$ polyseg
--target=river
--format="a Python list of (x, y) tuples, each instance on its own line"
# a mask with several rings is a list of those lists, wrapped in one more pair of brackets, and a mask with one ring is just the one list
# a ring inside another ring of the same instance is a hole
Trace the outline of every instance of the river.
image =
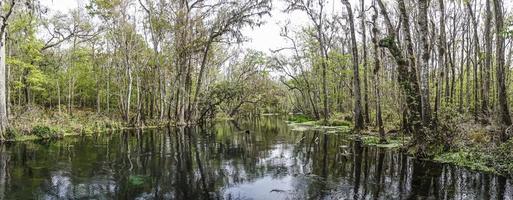
[(308, 130), (292, 131), (281, 117), (263, 117), (238, 123), (220, 122), (205, 128), (168, 128), (87, 136), (69, 137), (59, 140), (8, 143), (0, 146), (0, 199), (502, 199), (513, 200), (513, 181), (505, 177), (472, 171), (464, 168), (414, 159), (395, 150), (363, 146), (351, 140), (347, 134)]

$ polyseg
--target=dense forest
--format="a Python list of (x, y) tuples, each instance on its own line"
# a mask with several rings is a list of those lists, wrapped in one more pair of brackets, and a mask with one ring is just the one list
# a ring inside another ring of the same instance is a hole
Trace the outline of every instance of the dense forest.
[[(411, 138), (406, 148), (413, 156), (432, 157), (447, 152), (460, 152), (450, 155), (480, 164), (497, 166), (502, 171), (513, 171), (511, 152), (513, 131), (510, 110), (513, 78), (511, 69), (513, 52), (513, 14), (509, 2), (501, 0), (343, 0), (334, 2), (325, 0), (81, 0), (83, 5), (66, 13), (49, 14), (51, 9), (36, 0), (1, 0), (0, 53), (0, 140), (11, 140), (30, 135), (45, 137), (64, 132), (98, 131), (104, 128), (142, 127), (167, 125), (178, 126), (195, 126), (215, 120), (247, 118), (267, 114), (291, 115), (290, 120), (298, 122), (311, 121), (324, 126), (350, 126), (353, 133), (378, 135), (380, 144), (399, 134)], [(259, 27), (272, 18), (275, 8), (286, 14), (305, 15), (308, 20), (305, 25), (296, 26), (286, 23), (281, 24), (280, 36), (288, 45), (265, 52), (243, 47), (249, 39), (244, 30)]]

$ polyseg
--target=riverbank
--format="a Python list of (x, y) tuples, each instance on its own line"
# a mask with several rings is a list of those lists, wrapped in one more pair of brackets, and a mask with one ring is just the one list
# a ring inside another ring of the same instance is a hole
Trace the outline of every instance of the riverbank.
[[(476, 171), (480, 171), (512, 177), (513, 173), (513, 138), (507, 142), (498, 144), (495, 140), (494, 135), (497, 135), (490, 126), (484, 126), (470, 122), (466, 123), (462, 122), (455, 127), (451, 137), (459, 139), (450, 141), (451, 145), (445, 149), (438, 150), (429, 161), (460, 166)], [(383, 148), (404, 149), (406, 153), (411, 136), (405, 136), (394, 131), (390, 131), (386, 134), (387, 144), (380, 143), (380, 139), (377, 131), (373, 130), (362, 131), (360, 135), (350, 135), (354, 139), (361, 139), (364, 145), (371, 146), (375, 146)], [(288, 123), (292, 130), (300, 131), (311, 130), (327, 130), (333, 133), (351, 134), (352, 127), (352, 123), (346, 121), (339, 124), (331, 125), (322, 125), (322, 122), (310, 119), (303, 116), (288, 117)], [(339, 119), (337, 120), (331, 119), (331, 121), (342, 121)], [(389, 133), (394, 132), (394, 134)]]
[(113, 131), (126, 130), (140, 128), (156, 128), (168, 125), (168, 122), (161, 122), (153, 120), (147, 121), (140, 126), (136, 126), (125, 123), (121, 118), (113, 116), (108, 116), (104, 114), (99, 114), (92, 110), (76, 109), (70, 114), (56, 110), (47, 110), (36, 107), (29, 107), (22, 110), (15, 110), (17, 114), (11, 117), (11, 123), (6, 135), (6, 141), (10, 142), (19, 141), (24, 141), (62, 138), (68, 136), (87, 135), (91, 135), (95, 133), (103, 133)]

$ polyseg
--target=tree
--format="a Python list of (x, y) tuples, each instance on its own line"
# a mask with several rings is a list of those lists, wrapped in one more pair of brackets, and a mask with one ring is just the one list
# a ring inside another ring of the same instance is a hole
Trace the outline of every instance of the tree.
[(315, 32), (314, 36), (317, 41), (319, 49), (320, 60), (320, 64), (322, 69), (322, 77), (323, 111), (323, 117), (324, 123), (327, 123), (329, 116), (328, 99), (327, 76), (327, 64), (329, 60), (328, 56), (329, 48), (329, 37), (325, 34), (327, 21), (325, 12), (324, 8), (326, 3), (325, 0), (285, 0), (287, 4), (286, 12), (291, 12), (297, 10), (305, 12), (308, 16), (313, 25)]
[(420, 68), (419, 67), (420, 73), (420, 78), (422, 97), (421, 99), (422, 103), (422, 119), (425, 125), (429, 125), (431, 118), (431, 109), (429, 101), (430, 101), (429, 84), (429, 72), (430, 48), (428, 40), (429, 29), (428, 28), (428, 17), (427, 12), (429, 5), (429, 0), (419, 0), (419, 11), (418, 22), (420, 38), (421, 38), (420, 43), (422, 47), (422, 60)]
[[(483, 77), (482, 96), (482, 112), (486, 117), (488, 114), (489, 100), (490, 80), (490, 74), (492, 54), (492, 45), (491, 30), (491, 26), (485, 26), (484, 34), (485, 50), (485, 59), (483, 71), (484, 75)], [(486, 13), (485, 24), (491, 24), (492, 20), (492, 13), (490, 4), (490, 0), (486, 0)]]
[(374, 11), (372, 18), (372, 39), (374, 54), (374, 66), (373, 73), (375, 93), (376, 103), (376, 125), (378, 126), (378, 130), (380, 138), (380, 143), (386, 143), (385, 131), (383, 125), (381, 102), (380, 76), (379, 73), (381, 66), (381, 52), (379, 46), (379, 41), (378, 34), (379, 34), (377, 22), (378, 14), (378, 10), (375, 4), (374, 0), (372, 7)]
[(507, 72), (505, 68), (504, 49), (504, 37), (503, 33), (504, 29), (504, 25), (503, 12), (502, 7), (503, 5), (501, 0), (494, 0), (495, 25), (496, 33), (495, 32), (496, 38), (496, 71), (498, 95), (498, 102), (499, 106), (498, 108), (499, 122), (501, 126), (501, 140), (505, 142), (508, 138), (506, 132), (506, 128), (512, 125), (511, 117), (509, 112), (508, 101), (508, 96), (507, 92), (505, 75)]
[(407, 43), (406, 59), (404, 56), (404, 50), (397, 45), (396, 36), (398, 35), (390, 20), (387, 10), (382, 0), (378, 0), (378, 4), (381, 9), (381, 13), (384, 18), (388, 33), (389, 35), (379, 41), (379, 46), (387, 48), (397, 64), (398, 69), (398, 80), (401, 87), (402, 91), (405, 96), (408, 109), (409, 124), (413, 129), (414, 134), (413, 143), (416, 149), (416, 153), (420, 156), (425, 156), (427, 145), (425, 140), (427, 136), (421, 120), (421, 105), (420, 90), (418, 82), (416, 69), (412, 51), (413, 49), (409, 32), (409, 22), (405, 5), (403, 0), (398, 0), (399, 11), (400, 19), (403, 25), (402, 26), (404, 32), (406, 32), (405, 36)]
[(367, 56), (368, 52), (367, 47), (366, 20), (365, 9), (365, 1), (361, 1), (361, 22), (362, 36), (363, 65), (364, 72), (363, 76), (364, 80), (363, 79), (364, 85), (364, 115), (365, 123), (370, 123), (369, 110), (369, 101), (368, 78), (368, 60)]
[(0, 36), (0, 140), (5, 140), (5, 134), (9, 126), (7, 102), (7, 83), (6, 76), (7, 78), (6, 61), (6, 32), (8, 24), (8, 21), (13, 12), (14, 8), (16, 4), (16, 0), (12, 0), (8, 2), (6, 1), (0, 1), (0, 8), (7, 7), (7, 10), (2, 9), (1, 13)]
[(342, 2), (346, 7), (350, 26), (351, 40), (352, 58), (353, 70), (354, 74), (353, 76), (354, 84), (353, 82), (354, 99), (355, 97), (354, 104), (354, 111), (355, 129), (358, 131), (364, 128), (364, 121), (362, 113), (361, 104), (360, 80), (359, 70), (358, 53), (355, 33), (355, 29), (354, 24), (353, 15), (350, 3), (346, 0), (342, 0)]
[(435, 119), (437, 122), (438, 118), (438, 115), (440, 111), (443, 86), (443, 79), (445, 75), (446, 69), (446, 62), (445, 58), (446, 58), (445, 52), (446, 48), (446, 41), (445, 18), (445, 9), (444, 2), (443, 0), (439, 0), (439, 7), (441, 12), (440, 23), (440, 28), (439, 32), (440, 32), (438, 40), (439, 41), (438, 50), (438, 65), (439, 75), (436, 84), (436, 88), (437, 94), (436, 92), (435, 107)]

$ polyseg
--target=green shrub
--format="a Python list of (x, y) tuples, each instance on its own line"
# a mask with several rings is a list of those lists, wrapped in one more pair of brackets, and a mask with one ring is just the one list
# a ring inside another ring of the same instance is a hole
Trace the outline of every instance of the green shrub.
[(47, 126), (41, 125), (37, 125), (33, 127), (31, 132), (32, 134), (42, 138), (58, 138), (62, 137), (62, 134), (58, 129)]
[(293, 116), (289, 116), (288, 121), (290, 121), (298, 123), (302, 123), (306, 122), (313, 121), (313, 119), (305, 115), (291, 115)]

